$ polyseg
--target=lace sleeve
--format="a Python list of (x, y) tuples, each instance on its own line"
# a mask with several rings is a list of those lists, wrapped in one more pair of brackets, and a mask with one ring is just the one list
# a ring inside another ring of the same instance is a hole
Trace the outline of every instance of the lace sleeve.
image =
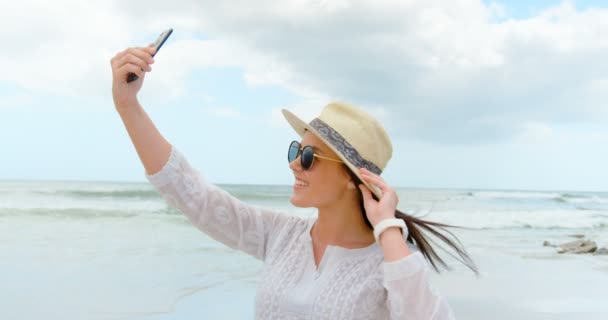
[(234, 249), (243, 251), (259, 259), (264, 260), (271, 236), (273, 231), (289, 220), (287, 216), (274, 211), (247, 205), (216, 186), (206, 183), (202, 175), (192, 168), (183, 156), (176, 148), (172, 147), (170, 158), (158, 173), (146, 176), (150, 182), (161, 194), (170, 205), (185, 213), (189, 220), (199, 229), (211, 237)]
[(415, 252), (410, 255), (398, 261), (383, 263), (384, 275), (384, 285), (388, 293), (388, 301), (391, 319), (449, 320), (453, 320), (454, 317), (448, 304), (440, 295), (438, 291), (430, 285), (428, 273), (429, 269), (421, 253)]

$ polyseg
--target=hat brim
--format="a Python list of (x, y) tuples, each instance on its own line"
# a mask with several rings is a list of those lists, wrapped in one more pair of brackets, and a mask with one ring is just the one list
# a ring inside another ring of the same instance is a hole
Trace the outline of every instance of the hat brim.
[(306, 131), (310, 131), (312, 133), (318, 138), (340, 158), (347, 166), (364, 184), (370, 190), (379, 198), (383, 195), (379, 188), (364, 181), (359, 173), (359, 168), (355, 166), (349, 161), (330, 143), (314, 128), (291, 112), (285, 109), (282, 109), (282, 113), (286, 120), (299, 135), (303, 137)]

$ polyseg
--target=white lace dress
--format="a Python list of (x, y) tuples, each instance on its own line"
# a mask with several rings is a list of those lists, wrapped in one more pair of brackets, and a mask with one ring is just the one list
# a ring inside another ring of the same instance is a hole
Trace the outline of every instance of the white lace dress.
[(172, 148), (169, 160), (159, 172), (146, 177), (163, 196), (169, 204), (184, 212), (193, 224), (211, 237), (232, 248), (240, 250), (263, 261), (265, 265), (260, 284), (257, 289), (255, 304), (255, 319), (404, 319), (453, 319), (451, 311), (445, 300), (430, 286), (428, 278), (429, 268), (420, 252), (416, 252), (401, 260), (389, 263), (383, 262), (383, 254), (378, 244), (359, 249), (347, 249), (335, 246), (328, 246), (317, 269), (315, 265), (310, 234), (310, 230), (316, 218), (305, 219), (266, 209), (255, 207), (242, 202), (215, 186), (207, 183), (176, 149)]

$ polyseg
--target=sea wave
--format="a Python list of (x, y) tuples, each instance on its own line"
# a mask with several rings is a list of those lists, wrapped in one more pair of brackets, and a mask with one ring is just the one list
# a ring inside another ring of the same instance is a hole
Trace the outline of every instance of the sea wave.
[(586, 205), (584, 204), (599, 205), (604, 205), (608, 204), (608, 194), (602, 193), (575, 193), (569, 192), (565, 193), (547, 192), (507, 191), (471, 191), (463, 194), (470, 197), (487, 200), (530, 201), (547, 201), (556, 203), (573, 204)]
[(426, 217), (430, 220), (453, 225), (476, 229), (601, 229), (608, 228), (608, 213), (600, 211), (550, 210), (532, 210), (528, 211), (442, 211), (434, 212)]
[(517, 191), (478, 191), (466, 193), (467, 195), (478, 198), (487, 199), (550, 199), (558, 197), (562, 194), (559, 193), (551, 192)]
[(73, 218), (81, 218), (85, 219), (96, 218), (127, 218), (139, 216), (183, 216), (183, 214), (174, 208), (168, 207), (166, 209), (153, 211), (129, 210), (109, 210), (86, 208), (30, 208), (26, 209), (22, 208), (0, 208), (0, 217), (13, 217), (18, 216), (22, 217), (27, 216), (40, 216), (58, 218), (58, 217)]
[(160, 198), (159, 193), (155, 190), (139, 190), (136, 189), (134, 190), (67, 190), (39, 191), (33, 191), (34, 194), (49, 195), (61, 195), (70, 197), (81, 198), (119, 198), (121, 199), (126, 198), (145, 199), (149, 199)]
[[(137, 188), (129, 187), (107, 187), (101, 186), (97, 187), (89, 186), (81, 188), (70, 187), (68, 188), (36, 188), (17, 190), (0, 190), (0, 196), (10, 197), (17, 195), (24, 197), (30, 195), (35, 197), (40, 196), (45, 197), (49, 196), (53, 197), (57, 196), (76, 199), (116, 199), (127, 200), (131, 199), (135, 200), (140, 199), (160, 199), (161, 197), (158, 191), (151, 187), (141, 187)], [(229, 185), (218, 185), (223, 189), (239, 199), (264, 200), (288, 199), (291, 194), (291, 189), (284, 186), (251, 186)]]
[(292, 189), (288, 186), (268, 186), (264, 185), (256, 186), (234, 185), (219, 185), (219, 187), (223, 189), (235, 197), (242, 200), (270, 200), (272, 201), (281, 199), (288, 200), (292, 193)]
[[(413, 215), (429, 214), (423, 218), (453, 225), (473, 228), (498, 229), (561, 229), (608, 228), (608, 194), (595, 192), (554, 192), (471, 190), (467, 195), (461, 190), (421, 190), (403, 189), (398, 191), (401, 199), (400, 208)], [(0, 185), (0, 216), (49, 216), (82, 218), (145, 217), (161, 217), (182, 215), (179, 211), (170, 207), (150, 185), (143, 183), (139, 184), (59, 183), (22, 183)], [(284, 186), (219, 185), (225, 190), (243, 201), (252, 205), (268, 208), (272, 208), (298, 216), (309, 216), (315, 209), (296, 208), (290, 205), (291, 187)]]
[(599, 230), (608, 229), (608, 223), (601, 223), (591, 224), (583, 226), (577, 225), (579, 226), (569, 225), (567, 226), (558, 224), (554, 225), (546, 224), (542, 225), (528, 224), (524, 223), (499, 226), (490, 226), (484, 227), (474, 228), (472, 229), (491, 230), (507, 229), (511, 230), (522, 229), (547, 230), (577, 230), (584, 229), (595, 230)]
[(563, 203), (588, 204), (608, 204), (608, 197), (603, 197), (598, 195), (572, 194), (563, 194), (559, 196), (552, 199), (556, 202)]

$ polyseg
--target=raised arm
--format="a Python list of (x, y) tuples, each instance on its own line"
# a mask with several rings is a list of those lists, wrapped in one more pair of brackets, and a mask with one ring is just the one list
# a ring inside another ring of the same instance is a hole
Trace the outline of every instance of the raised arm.
[[(208, 235), (230, 247), (247, 253), (259, 259), (265, 259), (267, 251), (276, 234), (296, 223), (303, 223), (302, 219), (291, 218), (277, 212), (248, 205), (233, 197), (223, 190), (206, 182), (198, 171), (191, 167), (184, 157), (161, 135), (138, 101), (137, 94), (141, 88), (145, 77), (145, 73), (151, 70), (153, 47), (130, 48), (115, 55), (111, 61), (113, 76), (113, 98), (116, 109), (120, 115), (151, 183), (157, 189), (170, 205), (185, 213), (192, 223)], [(134, 73), (140, 78), (128, 84), (126, 80), (128, 73)]]
[[(163, 137), (138, 101), (137, 94), (141, 88), (145, 77), (145, 73), (151, 71), (150, 65), (154, 62), (152, 55), (156, 50), (151, 47), (132, 47), (116, 54), (111, 60), (113, 79), (112, 89), (114, 104), (126, 128), (132, 142), (147, 174), (153, 174), (159, 171), (168, 160), (171, 153), (171, 144)], [(127, 73), (135, 73), (140, 78), (127, 84)]]

